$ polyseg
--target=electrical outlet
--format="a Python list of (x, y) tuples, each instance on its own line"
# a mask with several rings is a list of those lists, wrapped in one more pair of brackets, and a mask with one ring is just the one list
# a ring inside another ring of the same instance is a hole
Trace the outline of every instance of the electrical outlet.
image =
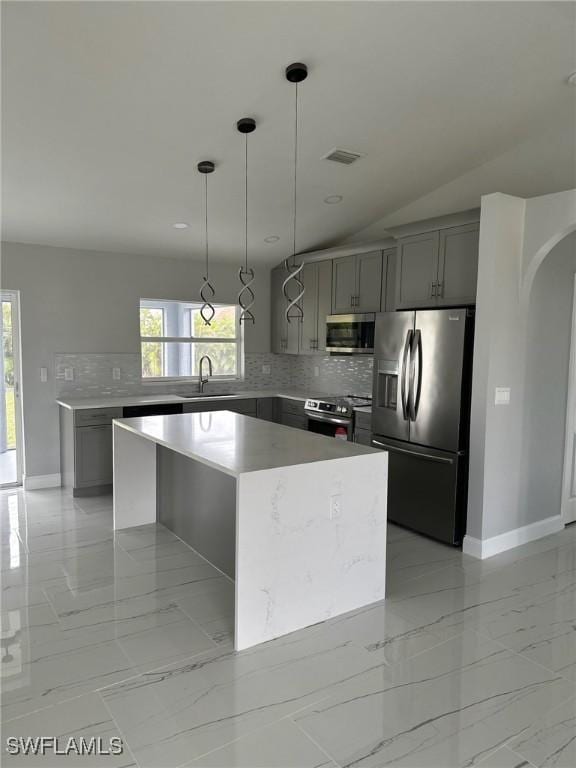
[(41, 367), (40, 370), (40, 380), (42, 383), (46, 383), (48, 379), (48, 371), (47, 367)]
[(66, 367), (64, 370), (64, 379), (67, 381), (73, 381), (74, 379), (74, 368), (70, 367)]
[(341, 494), (335, 494), (330, 497), (330, 519), (333, 520), (337, 518), (341, 515), (342, 507), (342, 499)]
[(121, 378), (121, 369), (118, 367), (113, 367), (112, 372), (112, 376), (113, 380), (120, 380)]
[(269, 364), (263, 364), (262, 367), (262, 374), (266, 375), (270, 375), (271, 373), (271, 365)]
[(511, 391), (509, 387), (495, 387), (495, 405), (509, 405), (510, 401)]

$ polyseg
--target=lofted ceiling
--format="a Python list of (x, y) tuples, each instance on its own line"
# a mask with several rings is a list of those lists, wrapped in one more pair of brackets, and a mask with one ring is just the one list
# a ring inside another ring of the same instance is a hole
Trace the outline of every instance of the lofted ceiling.
[[(566, 76), (576, 69), (573, 2), (244, 2), (2, 2), (2, 59), (3, 239), (66, 247), (199, 258), (202, 250), (201, 180), (195, 169), (198, 160), (213, 159), (218, 167), (210, 179), (210, 242), (214, 259), (239, 260), (243, 250), (243, 139), (234, 128), (238, 118), (253, 116), (259, 125), (250, 138), (250, 252), (254, 263), (275, 263), (290, 252), (294, 87), (284, 81), (284, 66), (296, 60), (309, 64), (309, 78), (301, 86), (301, 145), (298, 250), (310, 250), (339, 241), (525, 141), (551, 124), (574, 120), (574, 89), (566, 85)], [(337, 146), (365, 155), (352, 166), (331, 164), (321, 157)], [(326, 205), (324, 197), (342, 194), (341, 204)], [(190, 222), (189, 229), (175, 230), (173, 222)], [(275, 234), (280, 240), (268, 245), (263, 239)]]

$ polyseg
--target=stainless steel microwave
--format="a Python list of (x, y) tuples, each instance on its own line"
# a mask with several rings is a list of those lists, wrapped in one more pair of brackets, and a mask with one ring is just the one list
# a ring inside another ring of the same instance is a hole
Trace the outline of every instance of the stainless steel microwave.
[(373, 354), (374, 346), (375, 313), (366, 313), (368, 314), (331, 315), (327, 317), (326, 332), (326, 351), (331, 353), (350, 354)]

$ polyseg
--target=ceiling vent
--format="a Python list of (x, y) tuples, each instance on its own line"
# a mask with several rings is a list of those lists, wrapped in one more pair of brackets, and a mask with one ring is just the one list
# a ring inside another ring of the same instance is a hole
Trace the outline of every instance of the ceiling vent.
[(334, 162), (346, 165), (350, 165), (363, 156), (361, 153), (353, 152), (339, 148), (335, 148), (321, 158)]

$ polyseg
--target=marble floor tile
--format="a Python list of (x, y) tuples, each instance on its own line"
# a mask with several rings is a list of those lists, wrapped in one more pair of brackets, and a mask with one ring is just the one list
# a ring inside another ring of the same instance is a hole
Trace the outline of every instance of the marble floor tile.
[(21, 645), (22, 653), (19, 666), (10, 677), (3, 679), (2, 708), (2, 720), (9, 720), (98, 689), (116, 681), (122, 680), (134, 674), (134, 669), (132, 664), (115, 641), (91, 645), (75, 651), (61, 652), (53, 652), (30, 658), (27, 652), (27, 644), (23, 641)]
[(215, 647), (215, 643), (195, 623), (182, 613), (178, 611), (180, 615), (179, 620), (172, 621), (149, 629), (130, 633), (117, 638), (117, 643), (136, 670), (142, 672), (186, 659)]
[(576, 764), (576, 698), (572, 698), (558, 707), (549, 711), (542, 717), (537, 720), (525, 731), (510, 742), (510, 747), (532, 764), (538, 768), (573, 768)]
[(223, 576), (221, 579), (210, 582), (204, 591), (195, 595), (187, 595), (179, 597), (176, 601), (179, 607), (200, 626), (207, 635), (220, 646), (225, 645), (232, 646), (234, 637), (235, 593), (234, 583)]
[[(453, 768), (472, 765), (507, 768), (574, 765), (576, 650), (576, 526), (482, 562), (394, 525), (389, 525), (387, 600), (238, 654), (233, 652), (234, 584), (159, 524), (114, 533), (111, 497), (72, 499), (62, 488), (45, 491), (0, 491), (2, 686), (4, 732), (19, 734), (18, 723), (32, 736), (38, 731), (101, 736), (120, 733), (126, 744), (124, 756), (103, 758), (103, 765), (148, 768), (195, 766), (239, 768), (377, 766), (400, 765), (409, 768)], [(72, 762), (35, 757), (34, 765), (75, 766)], [(102, 764), (93, 757), (81, 757), (79, 765)], [(27, 765), (20, 756), (12, 764)]]
[(235, 741), (228, 745), (195, 760), (189, 764), (189, 768), (338, 768), (334, 762), (316, 745), (289, 719), (284, 719)]
[(321, 630), (332, 640), (340, 642), (348, 642), (361, 646), (370, 653), (375, 662), (382, 661), (390, 665), (436, 646), (445, 639), (443, 633), (437, 634), (423, 628), (424, 622), (403, 616), (388, 600), (374, 605), (365, 607), (325, 622)]
[(97, 693), (91, 693), (68, 702), (56, 705), (13, 720), (3, 725), (3, 739), (22, 739), (46, 736), (52, 736), (58, 739), (58, 746), (60, 750), (72, 749), (68, 755), (56, 755), (52, 749), (44, 754), (12, 755), (3, 753), (2, 765), (26, 768), (33, 766), (48, 768), (88, 768), (95, 766), (105, 766), (109, 768), (122, 768), (137, 767), (127, 745), (122, 745), (123, 752), (118, 755), (74, 755), (74, 746), (69, 744), (71, 738), (78, 746), (83, 738), (88, 744), (91, 738), (101, 739), (102, 748), (110, 750), (110, 739), (121, 739), (121, 735)]
[(295, 716), (296, 722), (342, 766), (425, 766), (429, 768), (457, 768), (473, 764), (541, 717), (550, 709), (570, 697), (573, 686), (565, 680), (494, 642), (468, 631), (408, 660), (392, 667), (382, 666), (358, 675), (326, 699)]
[(356, 676), (370, 667), (371, 655), (350, 645), (330, 645), (315, 633), (303, 631), (239, 653), (231, 651), (216, 651), (183, 663), (145, 674), (135, 679), (106, 689), (101, 692), (106, 704), (128, 741), (139, 765), (146, 768), (178, 766), (327, 697), (333, 686)]
[(511, 750), (507, 747), (501, 747), (479, 763), (477, 764), (478, 768), (534, 768), (533, 764), (527, 760)]

